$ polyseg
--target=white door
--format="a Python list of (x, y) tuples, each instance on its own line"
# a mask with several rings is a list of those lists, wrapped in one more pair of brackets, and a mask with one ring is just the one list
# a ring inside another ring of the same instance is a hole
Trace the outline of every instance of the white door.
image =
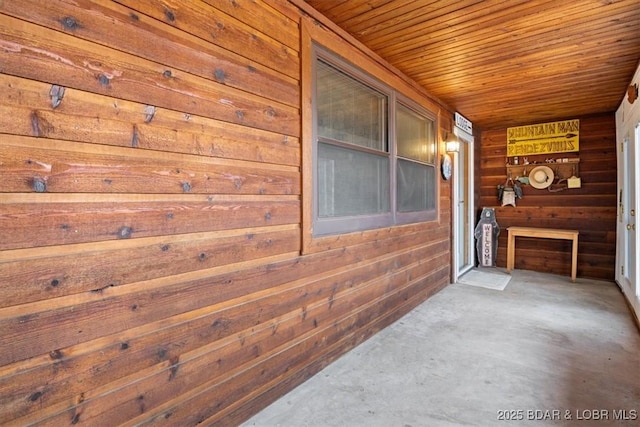
[(466, 134), (462, 135), (457, 132), (460, 142), (459, 152), (453, 154), (453, 210), (453, 254), (454, 282), (474, 266), (474, 236), (473, 232), (474, 218), (474, 210), (473, 185), (474, 181), (473, 170), (473, 136)]
[(618, 129), (618, 196), (616, 275), (616, 279), (635, 311), (640, 314), (640, 285), (638, 281), (638, 273), (640, 266), (638, 258), (638, 250), (640, 243), (637, 220), (638, 216), (638, 191), (640, 187), (640, 174), (637, 170), (640, 166), (640, 122), (626, 124)]
[(628, 166), (625, 172), (628, 189), (628, 208), (625, 220), (625, 227), (627, 235), (627, 256), (626, 258), (628, 270), (624, 272), (625, 279), (629, 281), (629, 285), (636, 297), (640, 294), (640, 285), (637, 280), (638, 268), (638, 239), (637, 224), (638, 201), (637, 192), (640, 187), (638, 184), (639, 175), (637, 169), (640, 165), (639, 156), (638, 143), (640, 139), (640, 124), (637, 124), (631, 132), (632, 137), (628, 141), (628, 156), (625, 162)]
[(618, 209), (616, 235), (616, 267), (615, 278), (621, 289), (637, 316), (640, 317), (640, 283), (638, 283), (638, 273), (640, 269), (640, 262), (638, 258), (640, 246), (640, 230), (638, 230), (638, 219), (640, 198), (638, 194), (640, 190), (640, 99), (636, 99), (638, 88), (640, 84), (640, 67), (638, 67), (626, 94), (615, 115), (616, 123), (616, 138), (619, 145), (617, 152), (618, 182)]

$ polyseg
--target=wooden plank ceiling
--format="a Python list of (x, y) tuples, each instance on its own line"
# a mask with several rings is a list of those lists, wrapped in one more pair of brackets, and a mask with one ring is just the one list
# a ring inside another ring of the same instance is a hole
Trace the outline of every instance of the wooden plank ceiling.
[(622, 100), (640, 58), (640, 2), (636, 0), (460, 0), (306, 0), (309, 4), (448, 105), (473, 121), (476, 126), (486, 129), (541, 122), (614, 111)]

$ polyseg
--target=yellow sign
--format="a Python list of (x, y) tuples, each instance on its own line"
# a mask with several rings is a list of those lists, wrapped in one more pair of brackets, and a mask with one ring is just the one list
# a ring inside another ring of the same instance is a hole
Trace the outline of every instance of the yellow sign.
[(507, 157), (515, 156), (569, 152), (575, 152), (579, 151), (579, 119), (531, 125), (509, 128), (507, 130)]

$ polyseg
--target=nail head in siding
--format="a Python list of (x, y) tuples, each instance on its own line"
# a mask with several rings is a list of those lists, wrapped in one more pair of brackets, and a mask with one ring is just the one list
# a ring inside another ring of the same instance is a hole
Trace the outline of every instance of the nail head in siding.
[(65, 87), (63, 87), (56, 85), (52, 85), (49, 95), (51, 99), (52, 103), (52, 108), (55, 108), (54, 109), (59, 106), (63, 98), (65, 91)]
[(172, 11), (168, 9), (165, 9), (165, 16), (169, 21), (174, 22), (176, 18), (175, 17), (175, 13)]
[(186, 182), (183, 182), (182, 185), (183, 192), (189, 192), (191, 191), (191, 187), (190, 183)]
[(56, 287), (59, 286), (60, 283), (58, 279), (53, 279), (50, 284), (52, 287)]
[(244, 116), (244, 112), (240, 111), (242, 110), (237, 110), (236, 113), (237, 118), (241, 121), (243, 120)]
[(172, 76), (172, 74), (171, 70), (166, 70), (163, 72), (163, 76), (167, 78), (171, 78)]
[(271, 220), (272, 216), (273, 215), (269, 212), (267, 212), (264, 217), (265, 217), (265, 220)]

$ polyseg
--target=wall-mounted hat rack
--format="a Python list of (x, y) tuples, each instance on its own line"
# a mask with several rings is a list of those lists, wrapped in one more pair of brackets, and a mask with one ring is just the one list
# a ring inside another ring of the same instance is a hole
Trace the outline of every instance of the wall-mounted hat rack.
[(538, 166), (547, 166), (554, 172), (554, 180), (556, 183), (560, 181), (567, 182), (566, 188), (580, 188), (581, 184), (579, 166), (580, 162), (580, 158), (570, 158), (546, 159), (543, 161), (538, 161), (531, 163), (516, 164), (508, 163), (506, 166), (507, 178), (510, 177), (515, 180), (519, 180), (528, 185), (528, 177), (532, 170)]

